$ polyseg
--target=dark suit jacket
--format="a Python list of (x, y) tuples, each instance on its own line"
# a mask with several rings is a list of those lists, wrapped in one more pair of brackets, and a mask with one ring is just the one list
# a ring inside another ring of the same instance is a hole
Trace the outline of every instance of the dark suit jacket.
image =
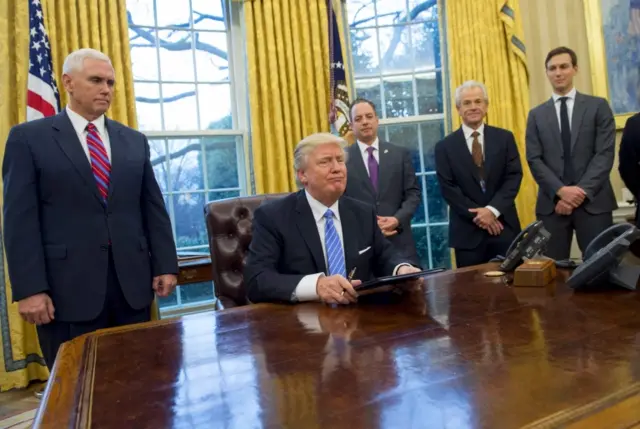
[[(619, 152), (619, 173), (629, 191), (634, 195), (637, 204), (640, 202), (640, 112), (627, 120), (622, 136)], [(636, 214), (636, 223), (640, 226), (640, 220)]]
[[(592, 214), (599, 214), (614, 211), (617, 207), (616, 199), (610, 181), (610, 175), (615, 155), (615, 125), (611, 108), (605, 99), (577, 93), (575, 100), (571, 122), (571, 137), (573, 169), (578, 186), (586, 192), (587, 198), (583, 206), (586, 211)], [(563, 148), (558, 120), (553, 98), (529, 111), (526, 133), (526, 148), (527, 158), (532, 174), (539, 186), (536, 213), (542, 215), (548, 215), (554, 212), (557, 190), (566, 184), (563, 182), (564, 166)]]
[(92, 172), (89, 160), (64, 109), (60, 114), (13, 127), (7, 140), (3, 165), (4, 195), (4, 240), (14, 302), (41, 292), (47, 292), (53, 300), (56, 320), (71, 322), (91, 320), (103, 310), (107, 285), (108, 247), (110, 241), (117, 276), (127, 301), (135, 310), (150, 305), (153, 299), (152, 276), (177, 272), (177, 260), (170, 222), (150, 161), (148, 143), (144, 135), (115, 121), (106, 119), (105, 123), (110, 142), (112, 167), (107, 207), (103, 205)]
[(474, 224), (473, 220), (476, 215), (468, 210), (489, 205), (501, 212), (500, 220), (516, 233), (520, 231), (520, 224), (514, 200), (519, 190), (522, 178), (522, 168), (514, 136), (511, 132), (500, 128), (484, 125), (484, 152), (485, 160), (484, 169), (486, 176), (486, 192), (482, 192), (478, 170), (474, 163), (461, 127), (437, 144), (435, 150), (436, 171), (443, 197), (450, 207), (449, 216), (449, 242), (451, 247), (458, 249), (472, 249), (478, 246), (482, 240), (490, 237), (489, 233)]
[(416, 264), (418, 263), (415, 246), (411, 229), (411, 221), (420, 202), (421, 196), (421, 191), (417, 181), (410, 154), (407, 149), (385, 142), (379, 141), (379, 163), (378, 192), (376, 193), (372, 185), (364, 163), (357, 143), (352, 144), (347, 150), (348, 154), (347, 165), (348, 177), (345, 195), (375, 206), (378, 216), (395, 216), (399, 221), (399, 233), (389, 238), (392, 243)]
[[(304, 192), (300, 191), (280, 199), (265, 203), (255, 211), (252, 226), (252, 238), (244, 271), (244, 280), (247, 287), (248, 299), (253, 302), (278, 301), (290, 301), (293, 292), (303, 276), (327, 271), (321, 241), (312, 211)], [(383, 236), (377, 225), (376, 215), (372, 206), (344, 196), (339, 199), (339, 210), (342, 229), (347, 274), (355, 267), (357, 268), (354, 279), (367, 280), (376, 277), (392, 275), (395, 267), (405, 261), (397, 255), (394, 248)]]

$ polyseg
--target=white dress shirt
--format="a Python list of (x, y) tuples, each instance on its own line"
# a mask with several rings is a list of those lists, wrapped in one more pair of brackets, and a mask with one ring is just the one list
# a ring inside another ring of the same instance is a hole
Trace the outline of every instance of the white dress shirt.
[[(481, 124), (479, 128), (475, 130), (463, 123), (462, 128), (469, 152), (472, 154), (472, 147), (474, 138), (472, 135), (476, 130), (479, 134), (478, 137), (478, 141), (482, 150), (483, 160), (485, 159), (484, 134), (484, 124)], [(497, 219), (501, 213), (495, 208), (491, 206), (486, 206), (495, 216)]]
[(574, 87), (569, 93), (564, 96), (559, 95), (555, 93), (552, 94), (552, 96), (560, 130), (562, 131), (561, 121), (560, 114), (561, 104), (560, 97), (566, 97), (568, 98), (566, 102), (567, 106), (567, 110), (569, 123), (569, 127), (571, 128), (573, 109), (575, 103), (576, 93), (577, 92)]
[[(327, 207), (323, 204), (314, 198), (305, 190), (305, 195), (310, 206), (316, 225), (319, 235), (326, 267), (328, 268), (327, 252), (324, 238), (325, 236), (325, 226), (326, 220), (324, 217), (325, 212), (329, 209), (334, 213), (333, 223), (344, 252), (344, 242), (339, 209), (339, 201), (336, 201), (331, 207)], [(315, 273), (303, 277), (299, 282), (294, 291), (294, 295), (299, 302), (318, 300), (317, 289), (317, 284), (319, 277), (326, 275), (323, 273)], [(412, 266), (409, 264), (403, 263), (396, 266), (392, 272), (395, 276), (399, 268), (405, 265)]]
[[(79, 139), (83, 149), (90, 163), (90, 155), (87, 143), (87, 135), (88, 133), (86, 129), (89, 121), (74, 111), (68, 106), (66, 106), (66, 111), (68, 116)], [(109, 160), (111, 160), (111, 149), (109, 136), (105, 126), (105, 116), (103, 115), (91, 122), (95, 125), (98, 132), (103, 143)]]
[(368, 174), (370, 175), (368, 162), (369, 156), (368, 147), (374, 147), (373, 155), (379, 165), (379, 138), (377, 137), (371, 145), (368, 145), (360, 141), (357, 141), (358, 146), (364, 162), (364, 164)]

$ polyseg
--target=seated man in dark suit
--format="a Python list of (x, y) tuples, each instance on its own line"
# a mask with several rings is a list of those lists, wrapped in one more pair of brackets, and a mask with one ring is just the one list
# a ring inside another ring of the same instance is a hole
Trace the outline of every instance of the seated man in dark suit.
[(520, 224), (514, 201), (519, 190), (522, 178), (522, 168), (514, 136), (510, 131), (483, 124), (488, 106), (488, 98), (485, 86), (478, 82), (468, 81), (455, 90), (456, 106), (463, 122), (462, 127), (438, 143), (435, 150), (436, 170), (443, 197), (450, 206), (449, 238), (451, 247), (455, 249), (457, 267), (470, 266), (485, 263), (498, 255), (505, 255), (510, 244), (520, 231)]
[[(406, 274), (420, 271), (415, 267), (405, 262), (380, 232), (374, 207), (343, 195), (347, 179), (345, 141), (329, 133), (318, 133), (303, 139), (297, 146), (294, 153), (294, 165), (297, 181), (305, 189), (281, 199), (264, 204), (254, 212), (253, 235), (244, 272), (244, 277), (249, 300), (253, 302), (283, 301), (292, 302), (321, 300), (326, 303), (348, 304), (356, 302), (358, 295), (353, 286), (375, 277)], [(351, 274), (354, 269), (355, 273), (353, 282), (347, 281), (347, 273)]]

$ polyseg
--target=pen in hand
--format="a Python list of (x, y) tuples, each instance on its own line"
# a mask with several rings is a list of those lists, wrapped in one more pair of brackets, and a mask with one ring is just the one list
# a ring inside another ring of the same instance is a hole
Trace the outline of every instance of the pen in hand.
[[(350, 272), (347, 279), (350, 283), (352, 281), (354, 276), (356, 272), (356, 268), (358, 267), (354, 267)], [(345, 292), (344, 288), (340, 296), (343, 296)]]

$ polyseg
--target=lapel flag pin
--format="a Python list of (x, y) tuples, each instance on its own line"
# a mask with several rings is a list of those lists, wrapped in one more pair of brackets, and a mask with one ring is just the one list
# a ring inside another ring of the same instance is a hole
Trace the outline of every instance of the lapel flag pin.
[(384, 153), (388, 153), (388, 149), (386, 149), (385, 148)]

